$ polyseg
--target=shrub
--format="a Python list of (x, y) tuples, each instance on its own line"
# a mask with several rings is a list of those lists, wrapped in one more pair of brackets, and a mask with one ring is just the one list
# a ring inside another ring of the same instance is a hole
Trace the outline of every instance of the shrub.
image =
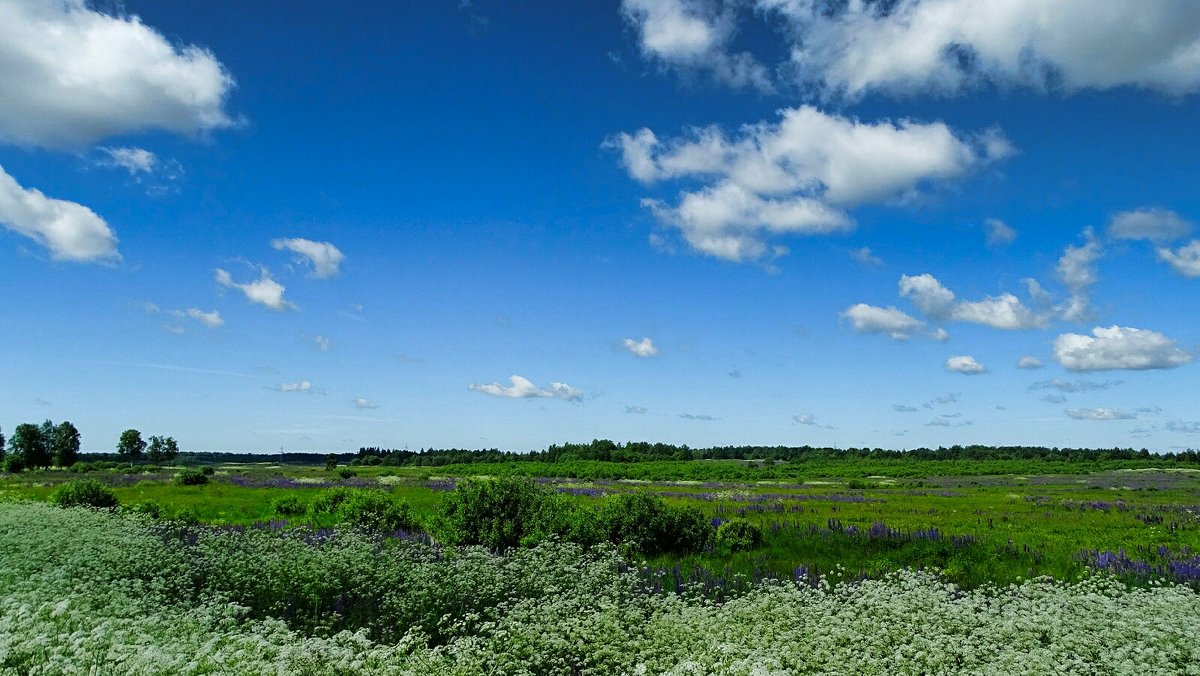
[(203, 466), (200, 471), (206, 476), (213, 476), (215, 473), (215, 469), (210, 466)]
[(308, 510), (308, 506), (295, 495), (286, 495), (274, 501), (273, 508), (275, 513), (282, 516), (296, 516), (305, 514)]
[(602, 530), (610, 541), (625, 544), (637, 551), (651, 555), (669, 552), (683, 553), (700, 551), (708, 545), (712, 536), (711, 522), (699, 508), (669, 505), (661, 498), (643, 493), (616, 495), (604, 504), (599, 515)]
[(127, 510), (133, 513), (145, 515), (156, 519), (162, 516), (163, 510), (160, 504), (154, 501), (145, 501), (131, 505)]
[(439, 508), (438, 532), (441, 539), (453, 544), (476, 544), (499, 550), (517, 547), (527, 536), (537, 532), (539, 522), (544, 523), (546, 505), (551, 492), (529, 477), (510, 477), (495, 479), (469, 478), (459, 481), (455, 489), (444, 497)]
[(357, 473), (349, 469), (345, 468), (338, 470), (337, 474), (343, 480), (352, 478), (357, 476)]
[(25, 470), (26, 468), (24, 460), (21, 456), (9, 454), (4, 461), (4, 471), (11, 474), (19, 473)]
[(352, 489), (344, 488), (339, 487), (325, 490), (320, 492), (311, 504), (310, 508), (313, 514), (335, 514), (339, 507), (352, 493)]
[(339, 521), (352, 527), (381, 532), (391, 532), (399, 530), (417, 530), (417, 521), (410, 506), (405, 502), (398, 502), (386, 491), (371, 489), (355, 490), (339, 504), (337, 511)]
[(114, 493), (102, 483), (93, 479), (83, 479), (66, 483), (57, 488), (52, 497), (55, 504), (62, 507), (88, 507), (102, 509), (117, 507), (118, 501)]
[(185, 469), (174, 477), (173, 482), (175, 485), (184, 486), (203, 485), (209, 482), (208, 476), (198, 470)]
[(746, 551), (759, 547), (763, 542), (763, 532), (760, 526), (745, 519), (733, 519), (720, 525), (716, 532), (716, 545), (729, 552)]

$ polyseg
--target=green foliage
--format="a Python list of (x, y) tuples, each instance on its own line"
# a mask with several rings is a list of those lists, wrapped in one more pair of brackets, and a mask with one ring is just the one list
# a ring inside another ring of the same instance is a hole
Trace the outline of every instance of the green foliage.
[(189, 469), (184, 469), (175, 476), (173, 480), (174, 484), (180, 486), (194, 486), (207, 484), (209, 480), (208, 476), (199, 470)]
[(200, 471), (206, 476), (210, 476), (210, 477), (215, 475), (215, 469), (211, 466), (207, 466), (202, 467)]
[(152, 500), (139, 502), (129, 506), (128, 511), (132, 513), (146, 516), (153, 519), (161, 518), (164, 513), (162, 506), (157, 502)]
[(343, 502), (349, 498), (353, 491), (353, 489), (342, 487), (322, 490), (313, 501), (311, 505), (311, 511), (315, 514), (335, 514)]
[(445, 496), (439, 508), (438, 536), (447, 542), (465, 545), (480, 545), (495, 550), (503, 550), (517, 547), (526, 536), (533, 534), (542, 519), (549, 490), (528, 477), (503, 477), (498, 479), (465, 479), (458, 482), (455, 490)]
[(23, 472), (26, 468), (23, 456), (13, 453), (4, 458), (4, 471), (10, 474), (17, 474)]
[(100, 482), (94, 479), (82, 479), (65, 483), (58, 487), (53, 494), (53, 502), (61, 507), (88, 507), (102, 509), (112, 508), (118, 506), (118, 501), (113, 491)]
[(715, 537), (716, 546), (724, 551), (731, 552), (738, 552), (756, 549), (762, 545), (764, 540), (764, 534), (762, 528), (757, 524), (745, 519), (737, 518), (722, 523), (717, 529)]
[(636, 551), (651, 555), (670, 552), (681, 553), (696, 552), (706, 548), (712, 536), (711, 520), (696, 507), (671, 505), (661, 498), (644, 493), (615, 495), (606, 501), (600, 511), (600, 526), (609, 541), (626, 544)]
[(308, 513), (308, 505), (304, 502), (294, 495), (286, 495), (275, 500), (272, 505), (273, 513), (283, 516), (299, 516)]
[(126, 429), (120, 436), (116, 450), (117, 455), (123, 460), (129, 462), (140, 460), (148, 444), (143, 440), (139, 431), (135, 429)]
[(42, 468), (51, 466), (50, 440), (44, 433), (44, 426), (27, 423), (17, 425), (9, 442), (10, 456), (20, 458), (21, 464), (24, 468)]
[(387, 491), (371, 489), (353, 490), (350, 495), (339, 504), (336, 512), (340, 522), (351, 527), (380, 532), (392, 532), (400, 530), (411, 531), (419, 530), (418, 522), (411, 508), (407, 503), (395, 500)]
[(149, 442), (146, 447), (146, 457), (149, 462), (154, 463), (170, 462), (178, 456), (179, 450), (176, 440), (172, 437), (155, 436), (149, 437)]
[(356, 472), (347, 468), (344, 468), (337, 471), (338, 476), (343, 480), (353, 478), (357, 476)]
[(53, 428), (50, 444), (54, 465), (58, 467), (68, 467), (74, 464), (77, 460), (80, 448), (80, 434), (77, 428), (69, 421), (65, 421)]
[(338, 460), (338, 456), (335, 454), (328, 454), (325, 458), (325, 470), (332, 472), (337, 466)]

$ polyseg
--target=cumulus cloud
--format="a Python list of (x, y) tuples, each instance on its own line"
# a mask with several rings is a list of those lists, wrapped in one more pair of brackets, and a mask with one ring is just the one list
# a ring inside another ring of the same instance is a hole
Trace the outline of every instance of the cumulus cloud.
[(1174, 250), (1164, 247), (1157, 248), (1157, 256), (1163, 261), (1171, 265), (1179, 274), (1192, 278), (1200, 277), (1200, 238)]
[(308, 393), (313, 392), (313, 388), (311, 382), (307, 380), (303, 380), (295, 383), (279, 383), (278, 388), (279, 392), (292, 393)]
[[(11, 231), (29, 238), (47, 249), (54, 259), (76, 262), (113, 262), (121, 259), (117, 246), (118, 239), (105, 220), (90, 209), (78, 203), (48, 197), (38, 190), (23, 187), (0, 166), (0, 225)], [(0, 96), (0, 100), (21, 97), (15, 96)]]
[(1017, 363), (1017, 367), (1021, 369), (1039, 369), (1044, 367), (1043, 362), (1037, 358), (1029, 355), (1025, 355), (1020, 358)]
[(1146, 240), (1158, 243), (1162, 243), (1183, 237), (1191, 231), (1192, 225), (1175, 212), (1167, 209), (1157, 208), (1143, 208), (1135, 210), (1120, 212), (1111, 217), (1108, 227), (1108, 236), (1113, 239)]
[(880, 267), (884, 266), (884, 261), (873, 253), (869, 247), (862, 247), (851, 251), (851, 257), (856, 261), (866, 267)]
[(285, 287), (274, 280), (265, 268), (260, 268), (260, 277), (257, 281), (244, 283), (235, 282), (227, 271), (222, 269), (215, 269), (215, 279), (218, 284), (224, 287), (237, 289), (243, 292), (247, 299), (253, 303), (259, 304), (277, 311), (281, 311), (298, 308), (297, 306), (283, 298)]
[(104, 156), (97, 163), (98, 165), (123, 169), (136, 178), (139, 174), (152, 174), (159, 163), (157, 156), (153, 152), (137, 147), (102, 147), (98, 149)]
[(622, 341), (622, 345), (625, 350), (631, 354), (638, 357), (652, 357), (658, 355), (658, 350), (650, 338), (644, 337), (639, 341), (627, 338)]
[(565, 383), (557, 382), (552, 382), (548, 388), (542, 388), (535, 386), (530, 380), (518, 375), (510, 376), (511, 386), (506, 387), (498, 383), (484, 384), (471, 384), (467, 387), (471, 390), (498, 397), (513, 398), (556, 398), (568, 401), (578, 401), (582, 399), (583, 392)]
[(914, 332), (924, 326), (923, 322), (908, 315), (894, 307), (883, 308), (862, 303), (858, 303), (839, 314), (840, 318), (849, 322), (855, 331), (859, 333), (878, 333), (885, 334), (895, 340), (908, 340)]
[(787, 22), (792, 69), (801, 83), (826, 94), (856, 98), (875, 91), (894, 94), (951, 93), (984, 83), (1065, 91), (1136, 86), (1179, 96), (1200, 88), (1200, 6), (1186, 0), (1146, 3), (1135, 0), (1109, 0), (1099, 12), (1094, 0), (1004, 0), (901, 0), (897, 2), (822, 2), (779, 0), (756, 0), (757, 9), (780, 16)]
[(1014, 330), (1041, 327), (1047, 323), (1048, 317), (1043, 313), (1036, 312), (1023, 304), (1014, 294), (1007, 293), (977, 301), (958, 301), (955, 294), (929, 273), (918, 275), (902, 275), (899, 282), (900, 295), (909, 299), (929, 318), (945, 321), (960, 321), (980, 324), (1000, 329)]
[(371, 400), (361, 397), (359, 397), (352, 400), (352, 404), (358, 409), (375, 409), (379, 407), (377, 403)]
[(1018, 235), (1017, 231), (1008, 225), (1002, 220), (994, 218), (990, 218), (985, 221), (985, 225), (987, 232), (987, 245), (995, 247), (1006, 245), (1014, 241)]
[(1090, 371), (1124, 369), (1136, 370), (1176, 368), (1193, 360), (1193, 355), (1162, 334), (1151, 330), (1114, 326), (1107, 328), (1096, 326), (1090, 336), (1071, 333), (1059, 335), (1053, 343), (1054, 360), (1067, 369), (1075, 371)]
[(708, 71), (718, 81), (737, 88), (752, 87), (769, 92), (772, 88), (768, 71), (748, 53), (729, 54), (727, 47), (735, 29), (734, 16), (717, 14), (712, 4), (695, 0), (622, 0), (621, 12), (627, 23), (636, 30), (640, 48), (644, 56), (665, 65), (688, 70)]
[(297, 254), (297, 261), (312, 267), (314, 277), (324, 279), (332, 277), (339, 273), (339, 268), (345, 257), (343, 253), (332, 244), (328, 242), (318, 242), (302, 238), (280, 238), (271, 241), (271, 246), (277, 250), (287, 250)]
[(1090, 289), (1096, 282), (1098, 278), (1096, 263), (1103, 254), (1102, 245), (1091, 228), (1086, 228), (1083, 234), (1085, 241), (1082, 245), (1068, 245), (1057, 263), (1056, 275), (1070, 292), (1070, 297), (1059, 309), (1062, 318), (1068, 321), (1077, 322), (1089, 321), (1093, 313), (1089, 293)]
[(1108, 421), (1111, 420), (1127, 420), (1136, 419), (1136, 415), (1122, 411), (1108, 408), (1090, 408), (1068, 409), (1065, 413), (1070, 417), (1075, 419), (1084, 420)]
[(21, 93), (0, 98), (0, 140), (21, 145), (55, 148), (81, 148), (106, 137), (152, 129), (191, 135), (236, 124), (223, 109), (234, 80), (210, 51), (193, 45), (174, 45), (135, 16), (119, 17), (92, 10), (84, 0), (7, 0), (0, 29), (0, 91)]
[(782, 254), (787, 250), (767, 243), (769, 235), (811, 235), (850, 231), (855, 225), (845, 209), (858, 204), (887, 202), (913, 193), (925, 185), (963, 178), (979, 168), (1012, 153), (1011, 145), (995, 131), (971, 138), (959, 136), (943, 123), (920, 123), (908, 120), (867, 123), (804, 106), (780, 111), (780, 122), (745, 125), (734, 138), (714, 126), (693, 131), (691, 137), (662, 141), (649, 129), (615, 135), (605, 144), (620, 151), (623, 164), (631, 177), (644, 183), (689, 179), (703, 185), (684, 189), (674, 204), (651, 198), (642, 201), (663, 225), (676, 229), (693, 249), (728, 261), (749, 261)]
[(959, 356), (953, 356), (947, 359), (944, 366), (947, 371), (970, 375), (983, 373), (987, 371), (985, 367), (974, 359), (973, 356), (961, 355)]

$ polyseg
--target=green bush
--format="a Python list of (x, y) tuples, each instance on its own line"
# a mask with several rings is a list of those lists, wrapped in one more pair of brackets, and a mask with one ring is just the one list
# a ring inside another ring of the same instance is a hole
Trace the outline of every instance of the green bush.
[(175, 476), (173, 480), (174, 484), (180, 486), (187, 486), (202, 485), (208, 483), (208, 476), (201, 471), (197, 470), (185, 469)]
[(340, 487), (321, 491), (313, 501), (310, 508), (313, 514), (332, 514), (336, 513), (339, 507), (352, 493), (352, 489)]
[(215, 473), (215, 469), (210, 466), (203, 466), (200, 471), (206, 476), (213, 476)]
[(762, 545), (764, 536), (761, 526), (744, 519), (733, 519), (720, 525), (716, 532), (716, 546), (728, 552), (749, 551)]
[(547, 504), (551, 491), (527, 477), (503, 477), (498, 479), (468, 478), (459, 481), (455, 490), (445, 496), (439, 508), (437, 529), (439, 538), (449, 543), (480, 545), (496, 550), (515, 548), (528, 536), (534, 534), (545, 521)]
[(353, 478), (357, 476), (357, 473), (349, 469), (344, 468), (337, 471), (338, 476), (343, 480)]
[(398, 530), (414, 531), (418, 528), (416, 519), (410, 506), (405, 502), (395, 500), (392, 495), (383, 490), (371, 489), (360, 489), (353, 492), (337, 506), (337, 514), (341, 523), (357, 528), (382, 532), (392, 532)]
[(617, 495), (609, 499), (601, 509), (599, 516), (601, 529), (610, 541), (627, 545), (638, 552), (653, 555), (670, 552), (685, 553), (701, 551), (710, 543), (713, 531), (710, 521), (699, 508), (683, 506), (672, 506), (661, 498), (643, 493)]
[(22, 457), (18, 455), (8, 455), (4, 460), (4, 471), (11, 474), (18, 474), (26, 469), (25, 463)]
[(273, 509), (276, 514), (283, 516), (295, 516), (304, 515), (308, 510), (308, 506), (295, 495), (286, 495), (274, 501), (273, 505)]
[(107, 486), (94, 479), (84, 479), (71, 481), (60, 486), (55, 490), (52, 498), (55, 504), (62, 507), (87, 507), (104, 509), (116, 507), (118, 503), (116, 496)]
[(133, 513), (145, 515), (156, 519), (162, 517), (163, 510), (160, 504), (154, 501), (143, 501), (129, 506), (128, 511)]

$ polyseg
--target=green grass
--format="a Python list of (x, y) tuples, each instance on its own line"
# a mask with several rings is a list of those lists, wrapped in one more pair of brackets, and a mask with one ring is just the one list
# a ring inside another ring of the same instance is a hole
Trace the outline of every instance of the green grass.
[[(563, 488), (597, 489), (609, 493), (638, 491), (654, 493), (673, 501), (697, 506), (714, 518), (741, 516), (761, 525), (767, 535), (762, 548), (732, 555), (715, 552), (681, 558), (661, 557), (652, 562), (660, 567), (759, 576), (791, 577), (799, 566), (822, 574), (842, 567), (850, 577), (875, 576), (903, 568), (938, 568), (951, 580), (969, 586), (1048, 575), (1061, 580), (1080, 579), (1088, 570), (1078, 558), (1081, 550), (1137, 551), (1165, 546), (1176, 552), (1185, 547), (1200, 552), (1200, 515), (1183, 508), (1200, 504), (1200, 472), (1145, 468), (1133, 471), (1110, 468), (1089, 474), (991, 475), (974, 472), (996, 465), (988, 461), (957, 475), (914, 476), (906, 471), (886, 476), (859, 472), (849, 475), (818, 474), (801, 479), (764, 478), (716, 484), (686, 479), (651, 481), (649, 468), (611, 463), (580, 463), (604, 473), (642, 475), (639, 479), (566, 479), (554, 485)], [(332, 516), (281, 517), (274, 512), (274, 502), (289, 495), (309, 504), (322, 490), (313, 482), (363, 484), (387, 489), (427, 520), (433, 515), (443, 494), (425, 487), (428, 480), (452, 475), (461, 468), (355, 467), (356, 476), (347, 482), (321, 468), (265, 464), (219, 465), (209, 485), (177, 487), (170, 482), (174, 469), (141, 476), (102, 471), (91, 474), (111, 484), (122, 505), (154, 502), (167, 517), (188, 516), (213, 525), (246, 525), (284, 518), (295, 525), (329, 526)], [(85, 476), (61, 471), (40, 471), (0, 478), (0, 499), (47, 501), (60, 482)], [(936, 529), (944, 536), (940, 542), (879, 540), (843, 532), (849, 526), (864, 532), (878, 521), (900, 532)], [(511, 463), (467, 466), (472, 474), (538, 469), (553, 477), (554, 464)], [(746, 463), (698, 461), (642, 465), (677, 465), (675, 473), (709, 472), (722, 463), (743, 472)], [(963, 461), (950, 464), (909, 462), (916, 468), (962, 469)], [(231, 482), (236, 479), (253, 483), (287, 483), (286, 487), (246, 487)], [(951, 536), (970, 536), (974, 542), (954, 547)], [(838, 533), (827, 528), (832, 520), (844, 529)], [(581, 501), (604, 499), (580, 496)]]

